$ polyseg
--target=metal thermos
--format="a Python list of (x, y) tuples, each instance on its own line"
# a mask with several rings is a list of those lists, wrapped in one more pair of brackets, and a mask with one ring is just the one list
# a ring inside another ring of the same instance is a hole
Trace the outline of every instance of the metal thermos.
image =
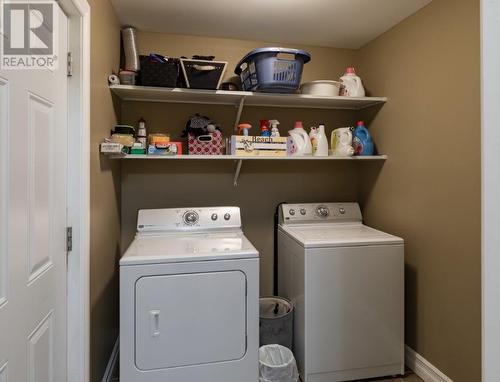
[(124, 69), (127, 70), (136, 72), (140, 70), (140, 65), (138, 52), (136, 40), (136, 32), (135, 28), (128, 27), (121, 30), (124, 52), (125, 58), (125, 62)]

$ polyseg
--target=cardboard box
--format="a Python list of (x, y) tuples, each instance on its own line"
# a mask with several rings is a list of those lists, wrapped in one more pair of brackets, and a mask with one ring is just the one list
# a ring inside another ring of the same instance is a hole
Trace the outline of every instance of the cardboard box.
[(232, 155), (248, 157), (249, 156), (258, 156), (281, 157), (287, 156), (287, 137), (274, 137), (252, 136), (247, 136), (233, 135), (231, 138), (231, 153)]
[(171, 156), (182, 155), (182, 142), (169, 142), (167, 143), (163, 143), (155, 145), (149, 145), (147, 154), (150, 155), (167, 156)]
[(100, 152), (103, 154), (115, 154), (128, 153), (128, 148), (125, 148), (123, 144), (118, 143), (114, 142), (102, 142), (100, 145)]

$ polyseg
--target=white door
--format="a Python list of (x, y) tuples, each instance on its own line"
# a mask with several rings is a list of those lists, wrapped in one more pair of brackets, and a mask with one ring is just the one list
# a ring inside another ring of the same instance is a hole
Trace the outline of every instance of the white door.
[[(67, 162), (67, 83), (65, 59), (61, 59), (58, 70), (0, 70), (0, 382), (66, 382), (66, 326), (66, 250)], [(59, 9), (59, 58), (65, 58), (67, 54), (67, 18)]]

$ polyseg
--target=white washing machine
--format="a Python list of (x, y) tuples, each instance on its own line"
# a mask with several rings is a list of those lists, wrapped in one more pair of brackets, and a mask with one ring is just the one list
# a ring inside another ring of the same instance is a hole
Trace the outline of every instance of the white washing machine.
[(330, 382), (354, 380), (400, 374), (404, 374), (404, 244), (402, 239), (363, 225), (359, 205), (355, 203), (326, 203), (322, 204), (284, 204), (280, 206), (278, 233), (278, 294), (288, 298), (295, 304), (294, 351), (303, 382)]
[(120, 261), (120, 382), (157, 382), (161, 381), (178, 382), (256, 382), (258, 378), (258, 356), (259, 326), (258, 322), (259, 274), (259, 263), (258, 252), (244, 235), (241, 229), (240, 209), (236, 207), (216, 207), (212, 208), (191, 208), (144, 210), (139, 211), (136, 237)]

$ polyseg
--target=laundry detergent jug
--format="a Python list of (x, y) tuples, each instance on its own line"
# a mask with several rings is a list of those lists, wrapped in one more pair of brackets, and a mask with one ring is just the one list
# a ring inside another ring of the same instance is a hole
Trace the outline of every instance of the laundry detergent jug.
[(353, 136), (353, 141), (354, 155), (365, 156), (374, 155), (374, 144), (371, 136), (363, 121), (359, 121), (354, 131)]
[(336, 129), (332, 132), (331, 139), (332, 154), (339, 156), (351, 156), (354, 154), (354, 150), (352, 146), (352, 127), (345, 127)]
[(316, 148), (313, 153), (314, 156), (327, 156), (329, 155), (328, 148), (328, 140), (326, 136), (325, 130), (325, 126), (324, 124), (320, 124), (317, 131), (316, 138), (315, 136), (316, 142)]
[(289, 133), (288, 148), (288, 155), (298, 156), (311, 155), (312, 153), (312, 148), (311, 141), (308, 135), (303, 126), (301, 121), (297, 121), (294, 128), (287, 133)]
[(340, 92), (340, 96), (355, 97), (365, 97), (365, 90), (363, 86), (362, 81), (360, 77), (356, 75), (354, 67), (348, 67), (345, 74), (340, 78), (342, 84)]

